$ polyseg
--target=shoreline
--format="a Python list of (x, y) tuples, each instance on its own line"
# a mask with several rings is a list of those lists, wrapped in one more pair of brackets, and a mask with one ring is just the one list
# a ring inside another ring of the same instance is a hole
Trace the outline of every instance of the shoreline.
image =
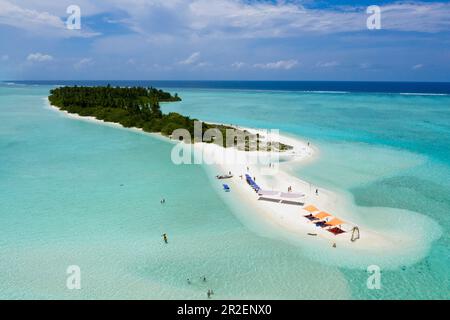
[[(210, 179), (220, 182), (212, 185), (218, 185), (217, 191), (224, 198), (224, 193), (221, 189), (222, 182), (228, 184), (231, 188), (231, 201), (244, 203), (251, 211), (248, 217), (238, 217), (241, 221), (249, 219), (259, 220), (256, 224), (262, 223), (267, 227), (278, 230), (272, 236), (276, 238), (281, 235), (282, 238), (313, 250), (319, 248), (325, 249), (324, 253), (332, 256), (336, 254), (360, 253), (366, 256), (397, 256), (411, 247), (417, 245), (417, 238), (399, 234), (387, 233), (380, 230), (374, 230), (363, 224), (358, 225), (360, 230), (361, 238), (355, 242), (350, 242), (351, 232), (335, 235), (316, 226), (304, 217), (309, 213), (302, 208), (311, 205), (316, 207), (321, 211), (325, 211), (338, 218), (346, 221), (348, 225), (357, 225), (351, 221), (358, 213), (347, 210), (348, 200), (329, 190), (315, 186), (287, 172), (297, 164), (312, 161), (318, 157), (319, 150), (296, 137), (280, 134), (279, 142), (290, 145), (294, 149), (280, 154), (281, 160), (278, 172), (272, 176), (263, 175), (264, 168), (260, 165), (244, 163), (223, 163), (206, 166)], [(287, 193), (287, 188), (291, 186), (294, 193), (300, 192), (306, 195), (301, 200), (305, 206), (260, 201), (258, 196), (240, 175), (244, 176), (249, 173), (264, 190), (274, 190)], [(173, 144), (178, 143), (158, 133), (149, 133), (137, 128), (126, 128), (119, 124), (107, 122), (91, 117), (85, 117), (69, 113), (54, 106), (46, 99), (49, 108), (69, 118), (128, 130), (149, 135)], [(225, 148), (209, 143), (197, 143), (192, 146), (196, 150), (209, 155), (219, 154), (237, 158), (243, 156), (247, 159), (260, 156), (263, 152), (250, 152), (240, 151), (234, 148)], [(230, 170), (235, 177), (225, 180), (215, 180), (214, 175), (227, 174)], [(266, 131), (238, 126), (232, 126), (238, 129), (246, 130), (254, 134)], [(422, 257), (411, 259), (410, 264)], [(319, 195), (315, 195), (315, 189), (319, 189)], [(251, 220), (247, 226), (253, 229)], [(248, 172), (246, 166), (250, 167)], [(347, 231), (348, 227), (342, 229)]]

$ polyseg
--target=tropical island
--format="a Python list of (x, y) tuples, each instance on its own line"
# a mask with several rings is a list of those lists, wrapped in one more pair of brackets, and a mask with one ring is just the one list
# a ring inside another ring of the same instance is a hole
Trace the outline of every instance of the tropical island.
[[(194, 123), (199, 120), (173, 112), (167, 114), (161, 113), (160, 102), (178, 102), (182, 100), (177, 93), (173, 94), (151, 87), (113, 87), (109, 85), (96, 87), (80, 86), (66, 86), (52, 89), (48, 98), (51, 104), (61, 110), (84, 117), (92, 117), (106, 122), (117, 123), (126, 128), (137, 128), (149, 133), (159, 133), (170, 138), (175, 129), (186, 129), (194, 138)], [(248, 137), (242, 150), (249, 151), (251, 138), (255, 138), (256, 144), (256, 150), (260, 150), (260, 143), (263, 138), (259, 133), (253, 135), (246, 130), (240, 130), (233, 127), (219, 124), (211, 124), (202, 122), (202, 132), (212, 129), (218, 130), (226, 142), (228, 128), (243, 134)], [(291, 150), (291, 146), (274, 141), (265, 142), (266, 151), (277, 151), (281, 152)], [(201, 142), (213, 143), (219, 143), (216, 139)], [(230, 146), (223, 141), (219, 141), (221, 146)]]

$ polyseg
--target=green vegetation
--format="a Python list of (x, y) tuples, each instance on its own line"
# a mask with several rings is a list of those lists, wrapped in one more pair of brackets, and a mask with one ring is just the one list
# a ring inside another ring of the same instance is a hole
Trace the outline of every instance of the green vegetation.
[(103, 87), (62, 87), (51, 90), (49, 98), (51, 104), (70, 113), (75, 113), (81, 116), (92, 116), (98, 119), (110, 122), (119, 123), (125, 127), (135, 127), (140, 128), (148, 132), (161, 132), (164, 134), (169, 134), (170, 127), (189, 128), (193, 121), (187, 117), (174, 113), (163, 115), (160, 109), (160, 102), (182, 101), (177, 95), (173, 96), (169, 93), (153, 88), (133, 87), (129, 88), (113, 87), (109, 86)]
[[(169, 93), (154, 88), (134, 87), (111, 87), (110, 85), (101, 87), (85, 87), (81, 86), (65, 87), (61, 87), (51, 90), (49, 98), (50, 103), (62, 110), (82, 116), (91, 116), (104, 121), (109, 122), (118, 123), (127, 128), (134, 127), (142, 129), (147, 132), (159, 132), (166, 136), (170, 136), (175, 129), (187, 129), (192, 137), (194, 137), (194, 119), (176, 113), (162, 114), (160, 107), (159, 102), (172, 102), (181, 101), (177, 94), (173, 96)], [(202, 132), (206, 132), (209, 129), (215, 129), (219, 131), (226, 140), (226, 130), (234, 128), (221, 125), (215, 125), (204, 123), (202, 125)], [(279, 144), (277, 149), (280, 151), (290, 150), (290, 146)], [(259, 151), (259, 136), (257, 136), (257, 148)], [(249, 144), (246, 143), (245, 150), (249, 150)], [(237, 132), (249, 134), (242, 131)], [(272, 143), (269, 148), (272, 149)], [(225, 145), (225, 139), (223, 145)]]

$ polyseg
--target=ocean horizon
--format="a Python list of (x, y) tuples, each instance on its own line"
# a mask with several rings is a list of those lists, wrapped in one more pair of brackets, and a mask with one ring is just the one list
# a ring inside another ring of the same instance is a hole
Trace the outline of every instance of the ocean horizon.
[(307, 81), (299, 80), (285, 81), (281, 80), (277, 81), (263, 80), (243, 80), (239, 81), (233, 80), (4, 80), (1, 82), (11, 84), (64, 85), (79, 85), (94, 86), (99, 85), (126, 86), (151, 86), (163, 88), (187, 88), (210, 89), (233, 89), (267, 91), (298, 91), (324, 93), (345, 93), (349, 92), (356, 93), (376, 93), (429, 94), (450, 94), (450, 82), (393, 81)]

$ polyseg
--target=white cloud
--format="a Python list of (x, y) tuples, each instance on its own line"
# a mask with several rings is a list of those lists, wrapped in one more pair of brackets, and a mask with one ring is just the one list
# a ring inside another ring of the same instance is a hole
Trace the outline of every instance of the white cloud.
[[(365, 6), (332, 6), (320, 9), (305, 7), (300, 0), (292, 1), (279, 0), (275, 1), (219, 0), (114, 0), (102, 2), (98, 1), (76, 0), (82, 9), (83, 19), (94, 14), (124, 12), (126, 17), (113, 18), (106, 17), (106, 21), (121, 24), (137, 33), (167, 41), (175, 41), (181, 37), (193, 39), (204, 37), (256, 38), (289, 37), (314, 33), (333, 33), (359, 31), (367, 31), (366, 24), (367, 15)], [(81, 31), (67, 30), (64, 23), (66, 7), (74, 1), (68, 0), (55, 1), (47, 0), (34, 1), (30, 0), (20, 0), (21, 6), (9, 0), (0, 0), (0, 24), (6, 24), (45, 36), (93, 36), (98, 34), (87, 29), (84, 23)], [(450, 3), (440, 2), (399, 1), (381, 6), (382, 30), (430, 32), (446, 31), (450, 29)]]
[(417, 70), (422, 68), (425, 66), (422, 64), (417, 64), (413, 66), (412, 67), (413, 70)]
[(0, 61), (8, 61), (9, 60), (9, 56), (7, 55), (3, 55), (0, 57)]
[(78, 61), (78, 62), (74, 64), (74, 68), (78, 70), (88, 66), (90, 66), (94, 64), (94, 62), (92, 58), (84, 58)]
[(254, 67), (264, 69), (280, 69), (289, 70), (293, 68), (298, 65), (298, 61), (296, 60), (282, 60), (275, 62), (271, 62), (263, 64), (254, 64)]
[[(181, 36), (194, 39), (207, 37), (224, 38), (272, 38), (289, 37), (315, 33), (334, 33), (360, 31), (367, 31), (366, 20), (369, 16), (366, 12), (366, 6), (334, 6), (326, 8), (315, 9), (306, 7), (299, 1), (275, 1), (213, 0), (194, 0), (190, 1), (174, 0), (160, 0), (148, 1), (135, 0), (135, 6), (130, 6), (127, 2), (115, 0), (115, 4), (130, 15), (127, 22), (132, 30), (148, 35), (167, 34)], [(429, 32), (446, 31), (450, 29), (450, 3), (398, 2), (381, 6), (382, 18), (382, 29), (387, 30)], [(159, 24), (148, 22), (163, 15), (170, 28), (164, 28)]]
[(318, 67), (325, 68), (335, 67), (340, 65), (340, 63), (336, 61), (329, 61), (327, 62), (319, 62), (315, 65)]
[(242, 62), (233, 62), (235, 63), (231, 64), (231, 67), (238, 69), (240, 69), (246, 66), (246, 63)]
[(191, 65), (196, 63), (200, 58), (200, 52), (196, 52), (192, 54), (186, 59), (178, 62), (180, 63), (178, 64), (185, 65)]
[(22, 7), (5, 0), (0, 0), (0, 24), (8, 25), (20, 29), (43, 36), (55, 37), (90, 37), (100, 34), (89, 31), (86, 27), (81, 30), (68, 30), (64, 22), (59, 16), (66, 16), (66, 7), (60, 8), (59, 15), (50, 13), (42, 10), (31, 9), (36, 6), (32, 3), (27, 4)]
[(39, 53), (40, 52), (35, 52), (37, 53), (30, 53), (27, 57), (27, 61), (32, 62), (45, 62), (52, 61), (53, 59), (53, 57), (51, 55)]

